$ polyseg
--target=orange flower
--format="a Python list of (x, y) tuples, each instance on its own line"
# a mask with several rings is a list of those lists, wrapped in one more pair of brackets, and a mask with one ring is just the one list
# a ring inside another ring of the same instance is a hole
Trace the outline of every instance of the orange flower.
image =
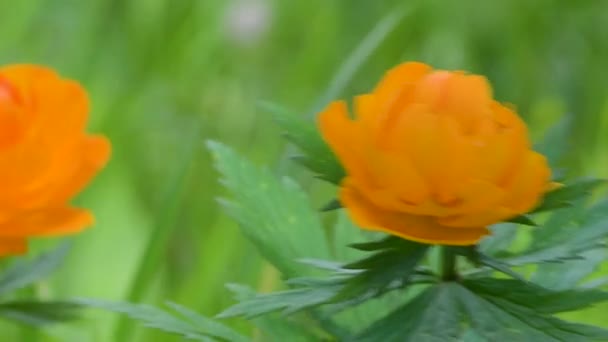
[(333, 102), (320, 114), (319, 121), (322, 134), (345, 168), (347, 175), (340, 186), (340, 200), (356, 223), (367, 229), (383, 231), (407, 239), (425, 243), (452, 245), (473, 245), (489, 232), (487, 226), (529, 211), (537, 205), (550, 184), (550, 171), (544, 156), (531, 150), (526, 125), (513, 110), (493, 100), (490, 86), (484, 77), (465, 73), (434, 70), (425, 64), (412, 62), (402, 64), (389, 71), (373, 92), (356, 97), (354, 103), (354, 118), (349, 117), (347, 106), (343, 101)]
[(93, 217), (87, 210), (71, 207), (68, 203), (107, 162), (110, 152), (110, 144), (105, 137), (88, 135), (84, 132), (88, 113), (88, 99), (84, 90), (75, 82), (63, 79), (49, 69), (31, 65), (15, 65), (0, 68), (0, 255), (25, 253), (27, 246), (27, 239), (32, 236), (44, 236), (74, 233), (93, 223)]

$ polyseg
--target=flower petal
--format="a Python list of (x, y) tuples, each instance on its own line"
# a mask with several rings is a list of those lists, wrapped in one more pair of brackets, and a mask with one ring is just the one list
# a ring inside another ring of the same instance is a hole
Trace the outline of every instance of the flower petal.
[(484, 227), (472, 227), (465, 229), (457, 229), (450, 227), (446, 227), (439, 225), (433, 217), (411, 215), (385, 210), (374, 205), (363, 197), (358, 190), (352, 187), (342, 187), (340, 193), (340, 199), (347, 209), (350, 215), (356, 223), (365, 229), (381, 231), (401, 237), (406, 239), (424, 243), (452, 245), (472, 245), (479, 241), (481, 238), (490, 232)]
[(440, 204), (453, 202), (458, 200), (456, 195), (471, 175), (473, 152), (473, 147), (458, 130), (455, 122), (450, 118), (423, 112), (412, 112), (403, 114), (394, 135), (402, 139), (402, 145), (400, 149), (405, 158), (409, 159), (420, 175), (426, 180), (436, 201)]
[(23, 254), (27, 252), (27, 240), (24, 238), (11, 238), (13, 237), (6, 238), (2, 237), (0, 240), (0, 256), (15, 255)]
[(342, 101), (337, 101), (331, 103), (324, 111), (319, 114), (318, 119), (320, 131), (324, 139), (329, 145), (341, 162), (347, 173), (361, 182), (374, 186), (373, 178), (370, 174), (365, 161), (362, 157), (361, 135), (357, 123), (349, 119), (346, 103)]
[(80, 162), (71, 174), (67, 173), (66, 177), (61, 177), (62, 181), (61, 185), (57, 186), (57, 192), (51, 194), (50, 202), (60, 204), (71, 199), (85, 187), (97, 173), (100, 169), (104, 167), (110, 157), (111, 147), (109, 140), (102, 136), (88, 136), (83, 140), (80, 152), (80, 159), (74, 158)]
[(487, 226), (515, 216), (516, 214), (513, 210), (503, 207), (496, 207), (482, 212), (474, 213), (470, 213), (463, 215), (458, 215), (439, 218), (438, 222), (443, 225), (456, 228), (460, 227), (477, 226)]
[(518, 213), (524, 213), (529, 211), (535, 207), (542, 199), (541, 194), (545, 193), (547, 188), (550, 183), (551, 172), (546, 159), (543, 155), (533, 151), (529, 151), (525, 155), (522, 163), (514, 177), (511, 183), (507, 185), (507, 194), (503, 202), (504, 206), (509, 208)]
[(409, 84), (414, 84), (432, 71), (431, 67), (423, 63), (415, 62), (407, 62), (401, 64), (387, 72), (383, 78), (376, 87), (373, 92), (378, 99), (379, 103), (387, 104), (391, 105), (398, 98), (403, 87)]
[(20, 213), (20, 214), (0, 223), (0, 241), (10, 238), (22, 238), (28, 236), (50, 236), (75, 233), (80, 231), (84, 228), (93, 224), (93, 218), (89, 211), (77, 208), (66, 207), (60, 208), (45, 209)]

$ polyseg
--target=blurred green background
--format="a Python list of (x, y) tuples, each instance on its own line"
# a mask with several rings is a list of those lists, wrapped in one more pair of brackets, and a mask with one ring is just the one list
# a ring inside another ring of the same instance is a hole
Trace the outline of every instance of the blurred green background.
[[(369, 90), (387, 69), (404, 60), (420, 60), (441, 68), (462, 69), (489, 76), (498, 99), (515, 104), (529, 123), (535, 138), (566, 113), (574, 122), (570, 148), (562, 163), (573, 173), (608, 177), (608, 70), (608, 1), (511, 0), (497, 1), (231, 0), (0, 0), (0, 64), (34, 62), (54, 67), (65, 76), (79, 80), (88, 89), (93, 103), (89, 130), (109, 135), (113, 143), (113, 160), (76, 202), (95, 211), (98, 224), (76, 237), (69, 258), (59, 272), (32, 293), (41, 298), (90, 297), (160, 304), (169, 299), (211, 316), (233, 302), (223, 283), (240, 281), (263, 291), (277, 286), (279, 278), (240, 234), (237, 226), (220, 211), (214, 199), (223, 193), (203, 142), (207, 139), (221, 140), (254, 160), (293, 172), (289, 163), (283, 161), (286, 147), (270, 117), (257, 104), (266, 99), (309, 117), (333, 96), (347, 97)], [(114, 341), (118, 316), (93, 310), (81, 321), (36, 332), (15, 324), (0, 322), (0, 341)], [(129, 322), (135, 330), (129, 341), (178, 341), (169, 335), (147, 331)], [(35, 241), (32, 253), (50, 248), (56, 241)], [(311, 182), (311, 192), (324, 191), (322, 185)]]

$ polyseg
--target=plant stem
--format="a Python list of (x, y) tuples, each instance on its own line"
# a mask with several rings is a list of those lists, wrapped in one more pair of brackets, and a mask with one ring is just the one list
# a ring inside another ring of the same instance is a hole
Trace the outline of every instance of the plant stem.
[(444, 281), (450, 281), (457, 280), (458, 276), (456, 268), (456, 260), (457, 256), (450, 247), (446, 246), (441, 246), (441, 276)]

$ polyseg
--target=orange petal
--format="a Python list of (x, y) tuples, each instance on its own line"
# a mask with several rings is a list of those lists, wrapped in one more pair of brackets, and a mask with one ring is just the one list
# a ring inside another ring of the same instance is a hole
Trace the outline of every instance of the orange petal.
[(9, 238), (2, 237), (0, 240), (0, 256), (14, 255), (25, 254), (28, 248), (26, 239), (17, 237), (18, 238), (7, 237)]
[(50, 236), (68, 234), (79, 232), (86, 227), (92, 225), (94, 220), (90, 212), (82, 209), (66, 207), (64, 208), (53, 208), (21, 213), (8, 219), (0, 224), (0, 240), (2, 241), (6, 238), (14, 239), (29, 236)]
[(432, 71), (431, 67), (425, 64), (417, 62), (407, 62), (401, 64), (387, 72), (383, 78), (376, 87), (373, 93), (378, 99), (378, 103), (388, 104), (392, 104), (400, 94), (401, 89), (406, 85), (416, 83), (426, 75)]
[(411, 112), (404, 113), (399, 121), (399, 125), (393, 136), (402, 138), (402, 145), (400, 149), (405, 157), (409, 159), (414, 167), (431, 188), (431, 192), (438, 203), (449, 203), (457, 200), (456, 195), (470, 176), (471, 172), (473, 153), (473, 147), (459, 132), (455, 122), (448, 117), (444, 117), (424, 112), (420, 112), (413, 108)]
[(373, 184), (373, 177), (369, 173), (365, 160), (362, 158), (361, 151), (362, 146), (361, 141), (362, 137), (359, 129), (357, 123), (349, 119), (346, 103), (342, 101), (337, 101), (331, 103), (324, 111), (319, 114), (318, 119), (319, 128), (324, 139), (335, 153), (348, 174), (367, 184)]
[(475, 226), (488, 226), (502, 221), (509, 218), (516, 216), (516, 214), (513, 210), (503, 207), (497, 207), (481, 212), (475, 213), (471, 213), (464, 215), (458, 215), (439, 218), (438, 222), (443, 225), (453, 227), (466, 227), (474, 225)]
[(481, 238), (490, 232), (484, 227), (471, 227), (466, 229), (441, 226), (432, 217), (418, 216), (389, 211), (380, 208), (374, 205), (363, 197), (357, 190), (351, 187), (342, 187), (340, 193), (340, 199), (355, 222), (363, 228), (371, 230), (381, 231), (414, 241), (432, 244), (457, 245), (472, 245), (479, 241)]
[(522, 163), (515, 174), (511, 183), (507, 185), (506, 196), (503, 203), (504, 206), (512, 209), (517, 213), (524, 213), (534, 208), (541, 200), (542, 195), (546, 192), (547, 187), (550, 182), (550, 177), (551, 173), (546, 158), (542, 155), (533, 151), (529, 151), (525, 155)]
[(80, 160), (80, 164), (73, 173), (64, 178), (56, 193), (52, 194), (51, 203), (63, 203), (70, 200), (86, 186), (102, 167), (103, 168), (109, 159), (111, 151), (111, 146), (109, 140), (102, 136), (88, 136), (83, 139), (82, 147), (79, 152), (80, 156), (76, 156), (76, 161)]
[(479, 144), (478, 165), (476, 168), (477, 174), (482, 178), (503, 186), (511, 179), (516, 169), (520, 166), (523, 157), (530, 146), (525, 125), (516, 114), (506, 107), (497, 103), (492, 106), (495, 116), (492, 122), (493, 130), (485, 135), (482, 131), (478, 136), (480, 140)]

